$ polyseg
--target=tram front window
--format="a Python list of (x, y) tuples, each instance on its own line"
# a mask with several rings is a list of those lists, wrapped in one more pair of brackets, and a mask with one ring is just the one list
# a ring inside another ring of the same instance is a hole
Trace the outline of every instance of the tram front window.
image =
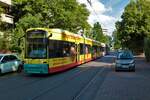
[(28, 45), (27, 56), (29, 58), (46, 58), (46, 47), (42, 44), (30, 44)]
[(44, 31), (37, 30), (39, 31), (30, 31), (27, 33), (26, 40), (26, 47), (25, 45), (26, 49), (26, 55), (25, 53), (27, 59), (28, 58), (38, 58), (36, 59), (41, 58), (46, 58), (47, 56), (47, 43), (46, 39), (47, 41), (46, 36), (46, 32)]

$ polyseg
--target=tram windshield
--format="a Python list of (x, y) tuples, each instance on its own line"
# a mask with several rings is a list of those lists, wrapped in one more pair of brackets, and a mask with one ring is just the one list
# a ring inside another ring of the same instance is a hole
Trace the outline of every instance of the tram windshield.
[(37, 30), (39, 31), (31, 31), (27, 32), (26, 44), (25, 48), (26, 46), (26, 55), (25, 53), (26, 57), (27, 58), (46, 58), (47, 56), (47, 43), (46, 32), (45, 31), (41, 31)]

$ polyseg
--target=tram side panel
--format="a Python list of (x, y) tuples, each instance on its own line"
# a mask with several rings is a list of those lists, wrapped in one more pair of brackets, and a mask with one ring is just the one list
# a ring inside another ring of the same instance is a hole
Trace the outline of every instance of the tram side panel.
[[(24, 66), (25, 72), (31, 74), (37, 74), (42, 73), (40, 74), (45, 74), (62, 71), (76, 66), (77, 64), (78, 66), (77, 59), (76, 49), (77, 51), (76, 44), (75, 40), (76, 41), (77, 41), (75, 35), (72, 34), (68, 32), (64, 33), (66, 32), (61, 33), (62, 31), (58, 29), (50, 30), (50, 32), (49, 33), (46, 29), (41, 28), (39, 29), (32, 29), (32, 34), (29, 33), (30, 38), (33, 33), (34, 34), (37, 34), (32, 36), (34, 36), (31, 42), (30, 41), (26, 41), (29, 45), (26, 46), (26, 50), (25, 52), (30, 55), (33, 55), (34, 59), (28, 57), (27, 59), (26, 57), (26, 63)], [(43, 42), (41, 42), (45, 39), (43, 37), (43, 40), (37, 39), (40, 37), (34, 37), (38, 35), (39, 33), (41, 37), (43, 33), (47, 33), (48, 32), (48, 34), (51, 34), (49, 38), (46, 38), (47, 41)], [(45, 45), (46, 45), (42, 50), (41, 48)], [(34, 45), (31, 45), (32, 44)], [(39, 57), (40, 56), (42, 57)]]
[(75, 43), (66, 41), (58, 41), (61, 43), (57, 44), (52, 44), (51, 42), (51, 47), (49, 47), (49, 71), (51, 73), (61, 71), (74, 67), (78, 65), (77, 60), (77, 48)]
[[(74, 34), (57, 29), (47, 31), (47, 29), (40, 29), (40, 31), (37, 29), (33, 29), (33, 32), (30, 33), (33, 33), (29, 35), (30, 38), (32, 35), (33, 34), (32, 41), (27, 41), (25, 42), (29, 45), (26, 46), (27, 50), (25, 52), (30, 55), (33, 55), (34, 59), (30, 58), (28, 58), (26, 59), (25, 70), (26, 73), (37, 73), (45, 74), (57, 72), (66, 70), (67, 69), (71, 68), (84, 63), (91, 60), (91, 59), (95, 59), (100, 56), (98, 50), (97, 51), (98, 45), (98, 43), (97, 42), (93, 43), (92, 40), (86, 39), (80, 36)], [(50, 37), (46, 37), (45, 33), (48, 33)], [(39, 37), (36, 37), (38, 33), (37, 32), (41, 33), (40, 34)], [(44, 33), (43, 39), (39, 38)], [(45, 36), (46, 38), (47, 41), (45, 41)]]

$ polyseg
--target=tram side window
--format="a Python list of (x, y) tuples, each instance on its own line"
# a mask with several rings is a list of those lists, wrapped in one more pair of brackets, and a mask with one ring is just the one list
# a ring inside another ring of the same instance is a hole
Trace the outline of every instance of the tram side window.
[(93, 53), (96, 53), (97, 51), (97, 46), (93, 46)]
[(67, 41), (63, 42), (62, 46), (63, 44), (62, 51), (63, 57), (67, 57), (70, 56), (71, 51), (70, 53), (71, 46), (74, 44), (70, 42), (65, 42)]
[(49, 48), (48, 52), (49, 50), (48, 54), (49, 52), (49, 58), (53, 58), (61, 56), (60, 55), (59, 49), (60, 49), (59, 45), (60, 45), (58, 41), (54, 40), (49, 40), (49, 45), (48, 50)]
[(91, 45), (90, 47), (90, 53), (94, 52), (93, 51), (93, 49)]
[(84, 54), (85, 49), (84, 46), (85, 48), (84, 44), (80, 43), (80, 54)]
[(104, 47), (101, 46), (100, 49), (102, 53), (104, 51)]
[(101, 52), (101, 46), (99, 46), (99, 52)]
[(99, 54), (100, 51), (99, 46), (97, 46), (97, 51)]
[(71, 46), (75, 43), (64, 41), (54, 40), (50, 40), (49, 43), (49, 58), (54, 58), (65, 57), (69, 57), (70, 55), (70, 50)]
[(89, 53), (92, 53), (92, 47), (93, 46), (89, 45), (88, 46)]
[(91, 46), (86, 44), (85, 47), (85, 53), (87, 54), (92, 52), (91, 48), (92, 50)]

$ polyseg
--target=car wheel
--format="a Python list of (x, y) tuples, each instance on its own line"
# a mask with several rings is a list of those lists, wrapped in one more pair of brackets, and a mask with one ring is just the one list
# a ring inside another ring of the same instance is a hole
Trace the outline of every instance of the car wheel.
[(133, 67), (132, 72), (135, 72), (135, 68), (134, 69)]
[(116, 67), (115, 69), (116, 73), (118, 70)]
[(135, 68), (133, 68), (128, 71), (132, 72), (135, 72)]
[(18, 69), (17, 70), (18, 73), (22, 72), (23, 67), (21, 66), (23, 65), (19, 65)]

